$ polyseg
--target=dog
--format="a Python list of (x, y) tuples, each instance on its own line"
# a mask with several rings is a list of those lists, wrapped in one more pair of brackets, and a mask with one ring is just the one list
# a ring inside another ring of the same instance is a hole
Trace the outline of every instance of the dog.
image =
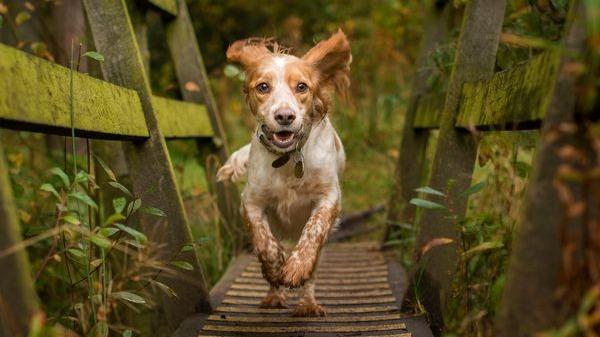
[[(350, 46), (345, 34), (339, 30), (327, 39), (318, 43), (301, 58), (291, 55), (274, 43), (264, 39), (250, 39), (237, 41), (229, 46), (226, 54), (229, 61), (241, 65), (246, 75), (244, 90), (246, 101), (257, 122), (251, 142), (233, 153), (217, 173), (218, 181), (238, 181), (247, 175), (247, 182), (242, 193), (241, 212), (245, 224), (250, 231), (254, 250), (262, 266), (262, 272), (271, 287), (261, 304), (262, 308), (281, 308), (286, 306), (285, 287), (293, 288), (302, 287), (299, 302), (294, 312), (294, 316), (325, 316), (325, 310), (315, 300), (315, 271), (321, 249), (338, 220), (341, 209), (340, 179), (345, 165), (345, 154), (342, 143), (328, 116), (336, 92), (345, 98), (350, 84), (349, 74), (352, 58)], [(278, 238), (297, 240), (297, 244), (288, 255)]]

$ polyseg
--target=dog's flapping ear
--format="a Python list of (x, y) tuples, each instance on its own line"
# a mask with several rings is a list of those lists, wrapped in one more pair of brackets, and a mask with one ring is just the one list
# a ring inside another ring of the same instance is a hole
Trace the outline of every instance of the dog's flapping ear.
[(250, 38), (250, 39), (239, 40), (230, 45), (226, 53), (226, 56), (229, 62), (240, 64), (244, 68), (248, 68), (253, 66), (270, 53), (267, 47), (267, 43), (265, 39)]
[(350, 46), (345, 34), (340, 29), (328, 39), (320, 42), (307, 52), (302, 58), (319, 70), (321, 86), (330, 86), (336, 89), (343, 99), (347, 97), (347, 93), (350, 83), (349, 75), (352, 58)]

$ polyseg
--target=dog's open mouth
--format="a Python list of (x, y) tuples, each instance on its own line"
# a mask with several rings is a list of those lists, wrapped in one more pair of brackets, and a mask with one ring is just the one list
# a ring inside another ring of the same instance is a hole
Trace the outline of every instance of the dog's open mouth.
[(295, 137), (294, 133), (290, 131), (281, 131), (273, 133), (272, 138), (272, 143), (276, 146), (282, 148), (286, 148), (290, 146), (294, 141)]

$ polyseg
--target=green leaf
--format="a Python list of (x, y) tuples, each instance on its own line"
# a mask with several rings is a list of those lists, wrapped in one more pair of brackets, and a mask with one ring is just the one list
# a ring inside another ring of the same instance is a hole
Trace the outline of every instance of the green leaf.
[(81, 223), (81, 221), (75, 215), (69, 214), (68, 215), (62, 216), (62, 220), (70, 224), (75, 225), (80, 225)]
[(154, 280), (153, 283), (154, 284), (156, 285), (162, 290), (169, 295), (175, 297), (177, 296), (176, 292), (170, 287), (161, 282)]
[(51, 184), (45, 183), (47, 184), (43, 184), (40, 188), (40, 190), (51, 193), (58, 198), (59, 198), (59, 195), (55, 188)]
[(117, 180), (115, 175), (111, 169), (109, 167), (99, 156), (95, 155), (94, 156), (95, 158), (103, 169), (107, 175), (111, 180), (115, 181)]
[(427, 209), (446, 209), (446, 207), (440, 204), (426, 200), (418, 198), (414, 198), (410, 200), (410, 204), (412, 204), (418, 207), (424, 208)]
[(161, 210), (157, 208), (153, 207), (143, 207), (139, 210), (142, 212), (146, 214), (153, 215), (161, 217), (166, 217), (166, 214)]
[(112, 244), (110, 240), (109, 240), (103, 236), (96, 234), (92, 234), (90, 237), (90, 241), (99, 247), (104, 249), (108, 249), (111, 248)]
[(52, 174), (57, 176), (60, 177), (63, 183), (64, 187), (69, 187), (70, 185), (70, 180), (67, 174), (61, 169), (57, 167), (53, 168), (50, 171)]
[(415, 191), (428, 194), (441, 196), (445, 197), (445, 195), (441, 192), (430, 187), (426, 186), (424, 187), (422, 187), (415, 189)]
[(106, 227), (108, 228), (103, 228), (99, 230), (99, 234), (107, 238), (119, 232), (119, 230), (118, 228)]
[(67, 251), (69, 254), (76, 258), (82, 259), (87, 258), (87, 256), (81, 249), (75, 248), (71, 248), (67, 249)]
[(130, 202), (127, 208), (127, 215), (128, 217), (135, 213), (141, 206), (141, 200), (142, 199), (138, 198), (131, 202)]
[(132, 330), (128, 330), (130, 329), (126, 330), (122, 333), (122, 337), (132, 337), (133, 335), (133, 334)]
[(0, 15), (0, 30), (3, 26), (3, 15)]
[(111, 215), (104, 221), (104, 225), (110, 225), (116, 222), (121, 221), (126, 219), (126, 217), (119, 213), (115, 213)]
[(120, 198), (116, 198), (112, 201), (115, 212), (121, 214), (124, 209), (127, 203), (125, 198), (123, 197), (118, 197)]
[(479, 253), (495, 249), (501, 248), (504, 246), (503, 242), (499, 241), (488, 241), (480, 244), (462, 253), (462, 257), (466, 259), (468, 259), (473, 256)]
[(81, 201), (93, 208), (97, 210), (98, 206), (94, 200), (92, 199), (86, 194), (82, 192), (76, 191), (78, 192), (73, 192), (68, 195), (68, 196)]
[(112, 182), (108, 182), (109, 185), (120, 190), (128, 196), (132, 198), (133, 198), (133, 196), (132, 194), (126, 187), (115, 181), (110, 181)]
[(15, 18), (15, 23), (17, 27), (31, 18), (31, 14), (30, 13), (26, 11), (21, 11), (23, 12), (18, 13), (16, 17)]
[(95, 51), (90, 51), (85, 53), (84, 52), (83, 56), (86, 57), (93, 59), (100, 62), (104, 62), (105, 60), (104, 56), (99, 53)]
[(190, 271), (194, 270), (194, 268), (192, 264), (186, 261), (180, 261), (179, 260), (171, 262), (172, 265), (181, 269), (187, 270)]
[(236, 66), (231, 64), (227, 64), (224, 68), (224, 75), (227, 77), (232, 78), (240, 74), (241, 72), (241, 70)]
[(147, 242), (147, 237), (142, 233), (132, 228), (122, 224), (116, 222), (115, 226), (133, 237), (137, 241), (142, 244), (146, 244)]
[(186, 244), (188, 245), (184, 245), (181, 249), (180, 252), (185, 252), (192, 251), (194, 249), (193, 244)]
[(107, 337), (109, 332), (109, 330), (108, 325), (106, 321), (98, 321), (96, 325), (93, 327), (88, 336), (91, 337)]
[(121, 291), (119, 292), (115, 292), (111, 294), (111, 296), (120, 299), (130, 302), (139, 304), (143, 304), (146, 303), (146, 300), (140, 296), (136, 294), (129, 292), (125, 291)]
[(467, 197), (480, 191), (486, 186), (486, 182), (484, 181), (482, 181), (471, 186), (461, 194), (462, 196)]
[(75, 179), (75, 183), (80, 183), (87, 182), (89, 179), (89, 175), (84, 171), (79, 171), (76, 175)]

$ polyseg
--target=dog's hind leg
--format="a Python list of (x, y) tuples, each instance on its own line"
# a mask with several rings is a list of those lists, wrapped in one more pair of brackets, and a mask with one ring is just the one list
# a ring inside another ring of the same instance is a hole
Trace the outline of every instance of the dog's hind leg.
[(236, 182), (242, 179), (246, 175), (247, 171), (247, 164), (249, 159), (251, 143), (246, 145), (234, 152), (222, 167), (218, 170), (217, 175), (217, 181), (225, 181), (229, 180), (233, 182)]
[(280, 287), (271, 285), (269, 290), (266, 296), (262, 301), (260, 305), (261, 308), (286, 308), (285, 289)]
[(299, 302), (292, 316), (309, 317), (320, 317), (325, 316), (326, 312), (325, 309), (318, 304), (315, 297), (315, 279), (314, 277), (309, 280), (305, 282), (302, 288)]

